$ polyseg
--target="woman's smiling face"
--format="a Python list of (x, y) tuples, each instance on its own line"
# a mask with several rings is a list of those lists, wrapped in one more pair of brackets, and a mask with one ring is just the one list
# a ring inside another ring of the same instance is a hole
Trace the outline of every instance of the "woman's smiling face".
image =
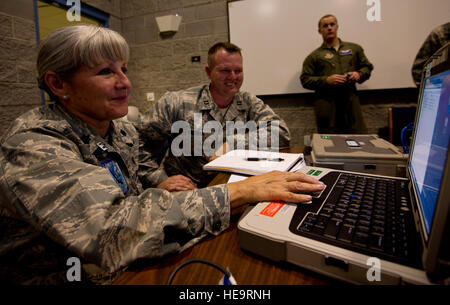
[(114, 61), (106, 60), (97, 64), (91, 68), (87, 66), (82, 66), (71, 76), (65, 82), (67, 99), (63, 102), (66, 108), (74, 114), (87, 122), (95, 122), (99, 123), (113, 120), (125, 116), (128, 111), (128, 101), (131, 88), (131, 83), (126, 75), (127, 69), (125, 61)]

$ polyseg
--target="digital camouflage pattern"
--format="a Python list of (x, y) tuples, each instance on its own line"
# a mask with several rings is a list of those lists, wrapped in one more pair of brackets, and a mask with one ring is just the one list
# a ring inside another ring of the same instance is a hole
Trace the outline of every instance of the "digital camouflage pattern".
[[(131, 263), (140, 258), (156, 258), (188, 248), (208, 234), (218, 234), (229, 226), (229, 197), (226, 185), (175, 193), (159, 189), (143, 189), (137, 175), (137, 161), (139, 142), (136, 131), (130, 123), (118, 120), (112, 122), (106, 139), (101, 138), (84, 123), (69, 114), (60, 106), (43, 106), (28, 112), (15, 120), (1, 140), (0, 167), (0, 278), (2, 282), (29, 284), (67, 282), (66, 273), (69, 268), (66, 264), (69, 257), (78, 257), (83, 265), (82, 283), (110, 283)], [(99, 165), (106, 159), (117, 162), (128, 185), (128, 191), (124, 194), (108, 170)]]
[[(141, 145), (139, 162), (140, 166), (139, 175), (145, 186), (156, 186), (170, 176), (181, 174), (189, 178), (200, 187), (207, 185), (213, 177), (213, 173), (205, 173), (202, 168), (211, 157), (203, 152), (202, 155), (194, 155), (195, 145), (202, 145), (214, 132), (207, 132), (203, 130), (201, 134), (194, 129), (194, 114), (201, 115), (201, 126), (204, 127), (207, 122), (214, 121), (219, 122), (223, 129), (223, 143), (226, 142), (226, 122), (235, 122), (240, 121), (244, 123), (254, 121), (258, 127), (260, 122), (267, 122), (267, 128), (259, 128), (258, 132), (264, 129), (267, 135), (267, 147), (272, 150), (277, 150), (289, 147), (290, 135), (287, 125), (270, 107), (257, 97), (247, 92), (238, 92), (227, 109), (220, 109), (214, 102), (210, 94), (209, 85), (205, 85), (174, 92), (168, 92), (159, 99), (150, 111), (140, 117), (140, 122), (136, 126), (141, 137)], [(191, 149), (191, 156), (185, 155), (177, 156), (170, 150), (172, 142), (179, 134), (171, 133), (172, 125), (178, 121), (187, 122), (192, 130)], [(154, 147), (163, 147), (168, 140), (169, 150), (160, 168), (156, 159)], [(279, 143), (271, 143), (271, 133), (274, 128), (278, 128)], [(200, 144), (194, 142), (195, 132), (201, 140)], [(245, 134), (245, 148), (248, 149), (248, 134)], [(270, 124), (276, 121), (280, 127), (274, 127)], [(236, 149), (237, 136), (234, 143), (229, 143)]]
[(423, 43), (418, 52), (414, 60), (412, 67), (412, 75), (415, 83), (418, 87), (421, 81), (423, 68), (425, 63), (435, 52), (446, 44), (450, 41), (450, 22), (439, 26), (432, 30)]

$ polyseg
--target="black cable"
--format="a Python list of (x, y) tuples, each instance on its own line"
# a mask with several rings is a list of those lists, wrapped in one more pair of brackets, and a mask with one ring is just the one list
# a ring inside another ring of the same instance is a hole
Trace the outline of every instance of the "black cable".
[(206, 260), (200, 259), (192, 259), (187, 261), (186, 261), (180, 265), (173, 271), (168, 280), (167, 285), (171, 285), (173, 279), (178, 271), (185, 266), (189, 264), (196, 263), (201, 263), (209, 265), (219, 270), (223, 273), (224, 273), (229, 279), (231, 275), (229, 271), (226, 270), (220, 266), (212, 262)]

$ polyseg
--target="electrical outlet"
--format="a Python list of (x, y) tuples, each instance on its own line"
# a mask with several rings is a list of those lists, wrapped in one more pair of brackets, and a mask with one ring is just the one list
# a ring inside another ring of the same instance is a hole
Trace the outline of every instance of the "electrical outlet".
[(148, 92), (146, 93), (147, 99), (147, 101), (153, 101), (155, 100), (155, 96), (153, 92)]

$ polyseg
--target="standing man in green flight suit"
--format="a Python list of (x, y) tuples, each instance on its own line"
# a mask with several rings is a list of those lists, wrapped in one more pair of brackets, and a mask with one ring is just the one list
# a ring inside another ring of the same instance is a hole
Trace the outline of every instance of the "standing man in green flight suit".
[(367, 133), (367, 128), (362, 113), (355, 83), (362, 83), (369, 78), (373, 67), (365, 55), (362, 47), (354, 43), (342, 41), (338, 37), (337, 32), (339, 27), (336, 17), (332, 15), (325, 15), (319, 20), (318, 31), (323, 36), (323, 44), (309, 55), (304, 61), (300, 81), (305, 89), (315, 90), (315, 114), (319, 133), (342, 134)]

